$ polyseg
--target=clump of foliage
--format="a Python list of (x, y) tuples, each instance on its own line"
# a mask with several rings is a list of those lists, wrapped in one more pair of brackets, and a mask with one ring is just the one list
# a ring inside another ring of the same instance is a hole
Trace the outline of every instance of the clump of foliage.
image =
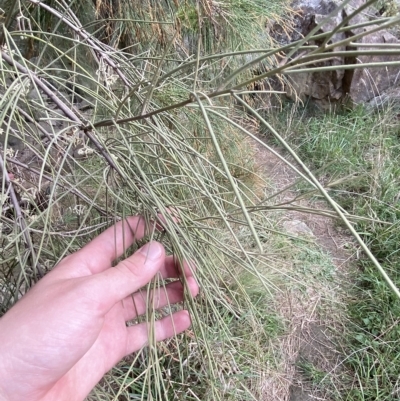
[[(253, 84), (259, 80), (277, 78), (284, 82), (286, 74), (295, 74), (314, 60), (334, 57), (335, 44), (313, 49), (306, 45), (307, 38), (281, 47), (257, 33), (269, 18), (274, 18), (287, 7), (283, 1), (265, 5), (260, 0), (246, 1), (155, 2), (151, 3), (120, 1), (4, 1), (0, 5), (3, 10), (0, 57), (1, 201), (0, 276), (3, 314), (41, 276), (67, 254), (76, 250), (111, 223), (128, 215), (141, 214), (147, 219), (157, 220), (159, 211), (168, 217), (171, 209), (179, 215), (179, 221), (169, 218), (162, 233), (152, 235), (178, 258), (194, 260), (197, 266), (196, 277), (203, 289), (198, 299), (185, 299), (193, 318), (193, 331), (160, 344), (153, 344), (117, 366), (93, 392), (91, 399), (173, 398), (188, 399), (262, 399), (262, 379), (267, 365), (269, 340), (281, 330), (282, 324), (273, 313), (265, 315), (265, 305), (279, 289), (275, 260), (269, 253), (270, 238), (277, 233), (274, 221), (268, 218), (269, 211), (280, 206), (274, 197), (264, 193), (252, 159), (253, 145), (249, 138), (268, 148), (248, 127), (262, 123), (278, 141), (286, 146), (301, 166), (301, 160), (274, 128), (243, 98), (254, 93)], [(286, 161), (315, 191), (323, 195), (346, 224), (352, 225), (310, 170), (298, 168)], [(254, 279), (265, 292), (251, 290)], [(277, 53), (286, 55), (284, 63), (277, 64)], [(335, 33), (330, 31), (324, 37), (327, 44)], [(399, 21), (395, 18), (383, 21), (387, 26)], [(155, 315), (172, 313), (168, 308)], [(380, 268), (375, 258), (369, 253), (371, 260)], [(262, 73), (254, 78), (253, 69)], [(363, 55), (361, 50), (351, 55)]]

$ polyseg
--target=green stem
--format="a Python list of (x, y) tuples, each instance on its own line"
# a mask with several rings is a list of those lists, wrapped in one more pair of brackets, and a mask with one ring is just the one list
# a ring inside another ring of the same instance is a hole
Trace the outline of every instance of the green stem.
[(229, 168), (224, 157), (207, 114), (207, 113), (199, 97), (195, 92), (193, 95), (197, 101), (201, 111), (216, 150), (227, 177), (235, 194), (240, 205), (243, 213), (259, 249), (262, 254), (263, 248), (252, 221), (242, 197), (238, 188), (237, 184), (230, 173)]

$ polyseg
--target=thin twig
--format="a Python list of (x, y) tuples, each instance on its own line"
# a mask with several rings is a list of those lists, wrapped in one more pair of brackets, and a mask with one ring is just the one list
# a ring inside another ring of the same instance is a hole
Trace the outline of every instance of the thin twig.
[[(257, 81), (271, 77), (280, 74), (289, 75), (304, 72), (310, 72), (326, 70), (339, 70), (369, 68), (375, 68), (400, 65), (400, 61), (369, 63), (346, 65), (340, 65), (293, 70), (289, 69), (308, 61), (311, 62), (319, 58), (326, 59), (334, 57), (336, 53), (327, 53), (320, 56), (314, 55), (308, 55), (298, 59), (297, 58), (291, 61), (286, 64), (244, 82), (238, 84), (231, 88), (218, 90), (206, 95), (198, 94), (198, 95), (201, 100), (214, 98), (238, 92), (240, 88), (245, 87)], [(109, 126), (117, 124), (122, 124), (135, 121), (144, 120), (159, 114), (186, 106), (194, 102), (192, 95), (187, 100), (152, 111), (146, 114), (133, 116), (118, 120), (108, 119), (93, 124), (93, 128)], [(356, 55), (371, 54), (379, 54), (379, 51), (358, 51)], [(372, 32), (368, 30), (365, 34)]]

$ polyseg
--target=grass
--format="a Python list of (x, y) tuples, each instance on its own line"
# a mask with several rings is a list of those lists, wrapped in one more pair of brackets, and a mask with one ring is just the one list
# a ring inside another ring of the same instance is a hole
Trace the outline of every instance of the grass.
[[(310, 114), (307, 109), (298, 107), (293, 122), (286, 130), (286, 136), (294, 145), (298, 154), (314, 170), (335, 201), (349, 213), (372, 219), (357, 223), (356, 228), (397, 286), (400, 284), (398, 243), (400, 239), (398, 197), (400, 186), (398, 182), (399, 172), (400, 142), (398, 135), (400, 125), (396, 114), (389, 108), (372, 113), (361, 107), (340, 113)], [(345, 355), (343, 364), (355, 379), (341, 386), (340, 399), (357, 400), (398, 400), (400, 370), (399, 324), (400, 302), (386, 284), (382, 277), (365, 257), (361, 257), (357, 267), (347, 279), (353, 284), (346, 284), (346, 318), (339, 341), (342, 345)], [(318, 381), (319, 374), (315, 367), (307, 363), (301, 367), (314, 380)], [(311, 189), (303, 184), (298, 189), (306, 192)], [(287, 104), (288, 110), (293, 107)]]

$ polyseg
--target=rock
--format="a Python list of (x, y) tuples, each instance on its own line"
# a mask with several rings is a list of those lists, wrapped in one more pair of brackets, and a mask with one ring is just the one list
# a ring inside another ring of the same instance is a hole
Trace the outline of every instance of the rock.
[(290, 221), (285, 221), (283, 224), (284, 229), (288, 232), (286, 233), (296, 236), (302, 235), (311, 237), (315, 237), (311, 229), (303, 222), (299, 220), (292, 220)]
[[(385, 67), (380, 68), (360, 68), (353, 70), (346, 70), (340, 69), (329, 71), (295, 74), (288, 76), (291, 84), (287, 89), (287, 95), (292, 98), (299, 97), (303, 100), (310, 98), (315, 100), (322, 105), (345, 99), (354, 104), (365, 103), (389, 88), (399, 84), (398, 74), (399, 66)], [(299, 14), (295, 17), (295, 28), (291, 38), (286, 38), (287, 42), (298, 40), (306, 35), (320, 23), (336, 8), (338, 3), (332, 0), (299, 0), (292, 5)], [(400, 56), (396, 56), (375, 55), (377, 56), (341, 57), (335, 57), (326, 61), (316, 62), (307, 66), (312, 68), (320, 66), (339, 66), (349, 64), (384, 63), (394, 61), (400, 61)], [(387, 43), (400, 45), (400, 40), (387, 31), (382, 30), (364, 36), (355, 41), (361, 45), (352, 47), (336, 46), (335, 51), (373, 50), (375, 44)], [(365, 4), (365, 0), (352, 0), (343, 10), (325, 22), (318, 33), (329, 32), (337, 26), (356, 9)], [(345, 32), (336, 33), (328, 44), (339, 42), (351, 36), (374, 29), (377, 26), (373, 25), (368, 27), (352, 29)], [(364, 23), (376, 18), (377, 10), (368, 8), (348, 22), (347, 26)], [(309, 45), (321, 45), (322, 41), (310, 41)], [(280, 43), (285, 38), (278, 32)]]
[(73, 157), (76, 159), (84, 159), (94, 154), (94, 150), (91, 148), (85, 145), (83, 145), (76, 147), (73, 151)]
[(383, 107), (391, 107), (395, 112), (400, 113), (400, 87), (396, 87), (390, 89), (379, 95), (375, 97), (366, 103), (367, 110), (372, 112), (377, 111)]
[[(349, 87), (344, 89), (349, 93), (351, 99), (357, 104), (365, 102), (370, 100), (384, 91), (400, 83), (399, 77), (399, 66), (389, 66), (384, 68), (360, 68), (353, 71), (346, 71), (346, 74), (352, 75)], [(385, 43), (393, 43), (400, 44), (399, 40), (387, 31), (380, 31), (364, 36), (359, 42), (364, 44)], [(353, 61), (359, 64), (375, 62), (383, 62), (400, 61), (399, 56), (383, 56), (361, 56)], [(363, 47), (364, 50), (374, 50), (373, 46), (369, 47)], [(369, 27), (371, 30), (374, 26)]]

